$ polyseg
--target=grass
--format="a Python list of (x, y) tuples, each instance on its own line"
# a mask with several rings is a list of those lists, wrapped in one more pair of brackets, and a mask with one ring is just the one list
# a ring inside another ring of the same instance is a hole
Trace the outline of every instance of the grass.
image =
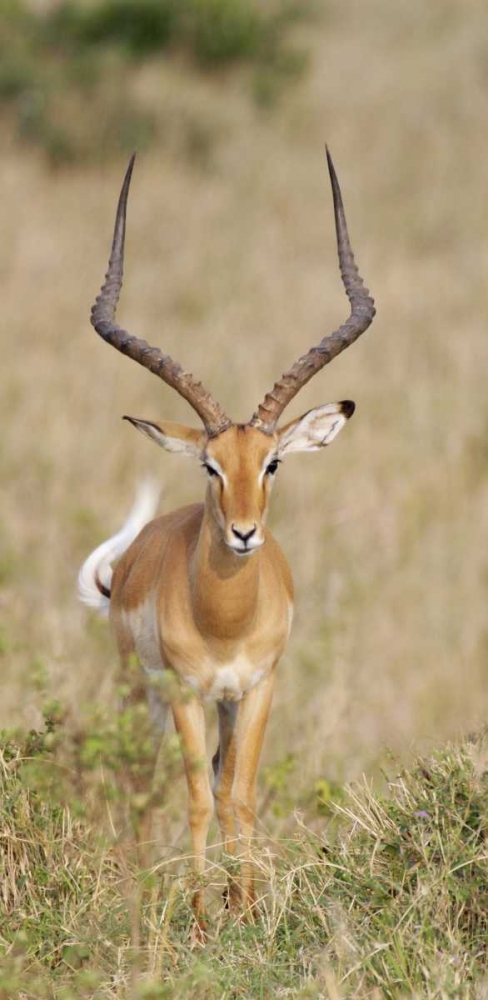
[(488, 972), (488, 854), (485, 841), (488, 827), (488, 746), (486, 734), (447, 748), (395, 775), (384, 794), (374, 793), (368, 783), (348, 787), (340, 804), (330, 807), (328, 824), (317, 833), (300, 823), (286, 841), (263, 835), (257, 860), (261, 898), (259, 917), (253, 925), (238, 924), (222, 908), (220, 897), (226, 873), (215, 851), (208, 881), (214, 886), (212, 928), (206, 948), (192, 950), (189, 887), (184, 859), (143, 872), (136, 867), (129, 842), (121, 845), (113, 821), (113, 798), (104, 801), (111, 814), (112, 835), (101, 836), (101, 827), (86, 815), (77, 816), (80, 799), (77, 781), (71, 786), (75, 810), (59, 801), (59, 781), (47, 790), (44, 772), (55, 764), (59, 772), (70, 753), (70, 737), (60, 730), (55, 751), (52, 737), (57, 728), (48, 722), (47, 730), (23, 739), (3, 737), (1, 759), (3, 818), (1, 834), (3, 905), (0, 927), (1, 966), (0, 995), (27, 998), (127, 997), (156, 1000), (172, 996), (213, 998), (298, 997), (360, 998), (413, 996), (427, 1000), (481, 996)]

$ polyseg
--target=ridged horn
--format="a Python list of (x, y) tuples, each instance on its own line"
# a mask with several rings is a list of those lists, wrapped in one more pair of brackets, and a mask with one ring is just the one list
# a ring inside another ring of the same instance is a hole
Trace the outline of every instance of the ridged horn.
[(115, 314), (119, 299), (123, 278), (127, 202), (135, 158), (133, 153), (126, 172), (119, 199), (109, 262), (105, 282), (91, 310), (91, 322), (98, 334), (108, 343), (152, 372), (177, 391), (193, 408), (202, 420), (209, 437), (214, 437), (231, 425), (231, 421), (220, 406), (204, 388), (189, 372), (184, 371), (180, 364), (158, 349), (149, 345), (145, 340), (135, 337), (120, 327), (115, 321)]
[(338, 254), (341, 275), (344, 287), (351, 306), (350, 317), (333, 333), (323, 338), (318, 346), (312, 348), (295, 362), (281, 377), (266, 396), (250, 420), (250, 424), (261, 429), (267, 433), (272, 433), (285, 408), (300, 390), (316, 373), (356, 340), (370, 325), (375, 315), (374, 301), (359, 274), (354, 258), (349, 239), (341, 191), (335, 169), (329, 152), (326, 148), (328, 166), (332, 189)]

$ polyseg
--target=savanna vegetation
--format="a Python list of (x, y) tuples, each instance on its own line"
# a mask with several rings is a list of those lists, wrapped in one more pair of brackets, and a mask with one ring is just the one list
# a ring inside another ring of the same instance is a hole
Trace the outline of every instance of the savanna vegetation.
[(264, 6), (245, 0), (140, 0), (100, 0), (96, 3), (68, 0), (36, 7), (25, 0), (8, 0), (2, 10), (0, 22), (0, 105), (9, 110), (18, 139), (25, 144), (39, 146), (52, 166), (98, 160), (163, 141), (175, 129), (187, 159), (204, 160), (212, 145), (212, 135), (192, 114), (182, 121), (171, 100), (165, 109), (154, 97), (154, 91), (137, 85), (149, 65), (165, 59), (181, 72), (197, 78), (197, 74), (213, 73), (236, 64), (249, 70), (240, 77), (252, 100), (265, 107), (276, 103), (285, 84), (305, 70), (305, 52), (287, 42), (288, 28), (311, 12), (310, 0), (277, 0)]
[[(187, 879), (166, 862), (144, 872), (126, 849), (120, 851), (109, 829), (101, 836), (99, 806), (89, 793), (90, 739), (75, 748), (58, 734), (50, 716), (44, 731), (4, 743), (1, 758), (3, 812), (1, 842), (5, 863), (0, 935), (6, 955), (0, 975), (0, 995), (34, 998), (129, 997), (151, 1000), (170, 998), (285, 997), (316, 998), (413, 996), (466, 998), (484, 995), (480, 974), (485, 967), (488, 930), (488, 856), (486, 850), (488, 767), (486, 735), (445, 749), (392, 779), (385, 795), (374, 795), (367, 782), (349, 789), (339, 805), (321, 801), (322, 827), (314, 831), (300, 823), (288, 839), (264, 835), (258, 853), (259, 916), (253, 924), (235, 922), (221, 906), (227, 871), (226, 861), (212, 852), (207, 892), (213, 889), (212, 919), (206, 947), (190, 948), (193, 920)], [(121, 752), (114, 771), (103, 774), (103, 801), (111, 813), (112, 833), (128, 755)], [(74, 810), (62, 802), (70, 783)], [(97, 741), (103, 758), (103, 738)]]
[[(486, 718), (488, 473), (486, 379), (486, 102), (488, 94), (487, 12), (480, 0), (400, 4), (319, 0), (310, 5), (103, 2), (63, 4), (40, 2), (3, 4), (0, 19), (2, 369), (0, 467), (1, 850), (0, 998), (162, 998), (167, 997), (468, 998), (483, 999), (487, 986)], [(75, 573), (88, 552), (120, 525), (130, 507), (136, 481), (151, 469), (163, 482), (162, 511), (197, 498), (205, 487), (199, 469), (158, 451), (119, 420), (122, 413), (192, 422), (192, 415), (176, 394), (100, 342), (88, 324), (89, 308), (101, 281), (127, 149), (140, 148), (129, 209), (126, 279), (120, 313), (124, 325), (169, 351), (208, 385), (232, 416), (245, 420), (278, 373), (347, 314), (336, 259), (323, 141), (330, 144), (342, 184), (353, 244), (379, 310), (371, 331), (303, 390), (290, 417), (326, 400), (355, 398), (358, 411), (336, 444), (323, 454), (290, 457), (278, 472), (270, 522), (293, 566), (297, 617), (280, 671), (261, 772), (257, 860), (263, 889), (258, 921), (242, 926), (228, 916), (220, 900), (228, 862), (214, 846), (208, 876), (213, 925), (206, 949), (191, 948), (184, 785), (178, 746), (170, 733), (161, 792), (162, 858), (152, 871), (142, 871), (126, 837), (129, 822), (137, 830), (139, 802), (131, 793), (131, 772), (144, 764), (145, 717), (116, 716), (115, 654), (106, 624), (76, 604)]]

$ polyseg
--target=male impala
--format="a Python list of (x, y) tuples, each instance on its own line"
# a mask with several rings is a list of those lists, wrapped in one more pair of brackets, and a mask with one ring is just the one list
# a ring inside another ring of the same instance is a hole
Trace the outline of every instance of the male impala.
[[(126, 417), (164, 449), (198, 460), (208, 472), (205, 500), (147, 522), (152, 515), (143, 498), (120, 534), (92, 553), (80, 572), (80, 597), (85, 602), (102, 610), (108, 605), (122, 663), (135, 654), (147, 674), (171, 670), (183, 694), (170, 704), (184, 754), (189, 800), (189, 819), (195, 872), (203, 872), (208, 829), (215, 803), (225, 849), (231, 853), (239, 843), (243, 858), (239, 889), (231, 885), (231, 903), (248, 910), (255, 900), (250, 852), (255, 816), (256, 773), (271, 701), (276, 667), (289, 636), (293, 605), (292, 576), (279, 546), (265, 525), (269, 500), (278, 464), (292, 452), (320, 450), (332, 441), (355, 410), (352, 401), (324, 404), (283, 426), (277, 426), (282, 412), (305, 383), (367, 329), (375, 314), (374, 303), (360, 277), (351, 251), (340, 189), (332, 161), (327, 153), (333, 196), (340, 271), (352, 312), (344, 324), (301, 357), (277, 382), (246, 425), (234, 424), (198, 381), (171, 358), (121, 329), (114, 319), (122, 283), (127, 200), (134, 161), (132, 156), (121, 191), (106, 282), (92, 309), (92, 324), (103, 339), (153, 372), (184, 397), (200, 417), (204, 429)], [(219, 747), (213, 761), (215, 774), (213, 796), (207, 766), (203, 701), (216, 701), (219, 721)], [(153, 688), (148, 690), (156, 728), (161, 732), (165, 706)], [(203, 890), (196, 890), (193, 903), (198, 927), (204, 927)], [(120, 557), (112, 575), (110, 563)]]

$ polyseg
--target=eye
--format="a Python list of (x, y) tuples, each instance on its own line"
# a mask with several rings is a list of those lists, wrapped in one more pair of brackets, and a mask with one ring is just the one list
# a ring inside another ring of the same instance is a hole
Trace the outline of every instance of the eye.
[(276, 473), (279, 463), (280, 465), (280, 461), (279, 459), (275, 459), (270, 462), (265, 471), (266, 476), (267, 475), (273, 475)]
[(219, 474), (216, 469), (209, 464), (203, 461), (202, 466), (207, 472), (210, 478), (211, 477), (219, 477)]

